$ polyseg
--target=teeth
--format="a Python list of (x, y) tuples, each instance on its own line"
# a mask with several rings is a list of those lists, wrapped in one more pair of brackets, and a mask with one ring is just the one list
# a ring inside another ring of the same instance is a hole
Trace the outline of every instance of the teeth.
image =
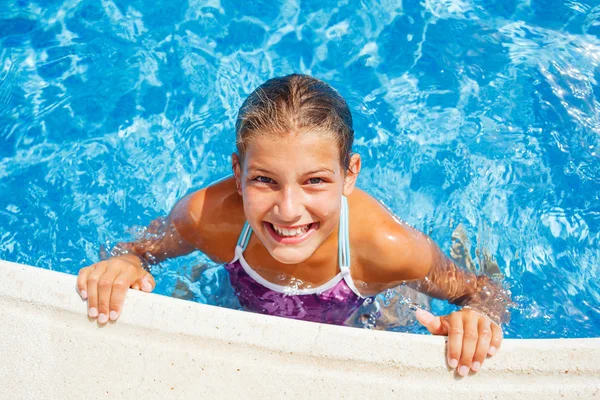
[(279, 235), (283, 237), (293, 237), (298, 236), (305, 233), (309, 230), (311, 224), (308, 224), (300, 228), (290, 229), (279, 227), (273, 224), (270, 224), (277, 233)]

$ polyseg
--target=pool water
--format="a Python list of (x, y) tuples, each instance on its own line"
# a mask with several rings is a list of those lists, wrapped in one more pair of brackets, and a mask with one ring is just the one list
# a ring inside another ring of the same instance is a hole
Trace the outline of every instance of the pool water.
[[(180, 197), (229, 173), (234, 141), (234, 119), (244, 97), (266, 79), (295, 72), (311, 74), (332, 84), (348, 101), (355, 120), (356, 139), (354, 148), (364, 159), (358, 185), (382, 201), (401, 218), (432, 236), (449, 255), (453, 244), (471, 256), (470, 268), (487, 273), (500, 272), (516, 303), (505, 336), (515, 338), (600, 337), (600, 4), (598, 0), (576, 1), (541, 0), (303, 1), (178, 0), (149, 2), (134, 0), (60, 0), (54, 1), (0, 0), (0, 259), (76, 274), (78, 270), (99, 260), (99, 248), (137, 236), (152, 219), (166, 214)], [(156, 266), (157, 293), (228, 307), (239, 308), (224, 269), (197, 253)], [(388, 291), (371, 304), (386, 312), (387, 320), (377, 319), (371, 308), (358, 326), (422, 332), (411, 316), (410, 305), (417, 300)], [(453, 309), (439, 300), (430, 305), (438, 314)]]

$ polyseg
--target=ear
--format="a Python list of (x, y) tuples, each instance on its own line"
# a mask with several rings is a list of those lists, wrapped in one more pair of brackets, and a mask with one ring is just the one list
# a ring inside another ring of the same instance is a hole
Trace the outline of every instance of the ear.
[(241, 161), (239, 155), (236, 153), (232, 153), (232, 166), (234, 178), (236, 183), (237, 191), (240, 196), (242, 195), (242, 189), (241, 180), (242, 170)]
[(353, 192), (361, 167), (361, 159), (359, 154), (353, 154), (350, 159), (348, 171), (347, 169), (346, 174), (344, 181), (343, 195), (347, 197)]

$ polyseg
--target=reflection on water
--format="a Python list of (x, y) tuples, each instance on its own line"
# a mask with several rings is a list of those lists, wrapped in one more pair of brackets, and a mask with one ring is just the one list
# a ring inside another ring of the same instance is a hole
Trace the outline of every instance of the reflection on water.
[[(363, 156), (364, 167), (358, 185), (377, 197), (405, 221), (431, 235), (448, 254), (453, 253), (464, 267), (504, 277), (517, 303), (506, 331), (508, 337), (596, 337), (600, 331), (600, 66), (600, 7), (595, 0), (562, 2), (531, 1), (347, 1), (341, 2), (291, 1), (183, 0), (154, 2), (111, 0), (16, 1), (5, 2), (0, 9), (0, 258), (73, 273), (99, 259), (98, 249), (135, 234), (135, 229), (168, 212), (179, 197), (228, 173), (234, 138), (233, 125), (238, 106), (254, 87), (273, 76), (297, 72), (311, 73), (337, 87), (352, 107), (357, 135), (354, 150)], [(224, 270), (211, 264), (192, 279), (193, 267), (208, 261), (201, 255), (192, 255), (155, 267), (159, 293), (170, 294), (175, 290), (198, 301), (235, 307)], [(378, 298), (381, 316), (402, 312), (403, 297), (388, 293)], [(452, 309), (434, 300), (431, 306), (438, 313)], [(382, 327), (399, 326), (382, 317)]]

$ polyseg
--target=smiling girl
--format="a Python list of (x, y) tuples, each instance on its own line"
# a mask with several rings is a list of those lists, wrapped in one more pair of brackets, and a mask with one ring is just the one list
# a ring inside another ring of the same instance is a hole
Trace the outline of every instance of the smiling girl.
[(445, 299), (464, 308), (445, 316), (436, 317), (424, 310), (417, 311), (417, 318), (432, 334), (448, 335), (448, 365), (462, 375), (479, 370), (485, 358), (495, 354), (502, 341), (501, 323), (507, 320), (507, 294), (485, 276), (476, 276), (459, 268), (425, 235), (399, 220), (376, 200), (355, 186), (361, 167), (360, 155), (350, 153), (354, 136), (351, 113), (344, 99), (326, 83), (306, 75), (291, 75), (267, 81), (250, 94), (240, 109), (236, 123), (237, 151), (232, 157), (233, 176), (189, 195), (179, 201), (166, 219), (153, 223), (154, 238), (116, 245), (111, 258), (80, 270), (77, 284), (82, 297), (88, 301), (88, 315), (102, 323), (119, 318), (128, 287), (150, 292), (156, 283), (148, 271), (148, 264), (200, 250), (217, 263), (225, 263), (233, 287), (242, 306), (250, 311), (311, 321), (341, 324), (369, 297), (404, 283), (433, 297)]

